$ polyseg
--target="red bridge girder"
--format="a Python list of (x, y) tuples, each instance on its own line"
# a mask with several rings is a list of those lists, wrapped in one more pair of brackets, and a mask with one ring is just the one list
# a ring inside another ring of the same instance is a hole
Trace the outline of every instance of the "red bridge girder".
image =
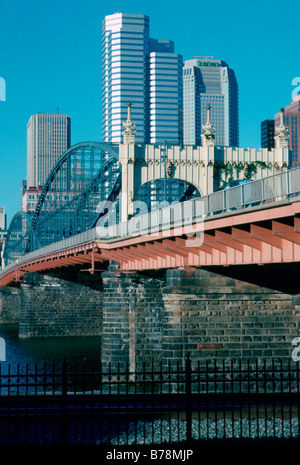
[(0, 286), (4, 286), (20, 280), (26, 272), (46, 272), (60, 268), (69, 268), (77, 265), (82, 266), (90, 265), (89, 271), (93, 273), (97, 264), (112, 260), (120, 263), (120, 271), (127, 271), (175, 268), (183, 266), (223, 266), (249, 264), (291, 263), (300, 261), (300, 201), (283, 204), (266, 205), (257, 209), (235, 211), (219, 217), (208, 217), (202, 222), (192, 225), (148, 235), (104, 242), (94, 241), (42, 255), (15, 265), (7, 270), (3, 270), (0, 276)]

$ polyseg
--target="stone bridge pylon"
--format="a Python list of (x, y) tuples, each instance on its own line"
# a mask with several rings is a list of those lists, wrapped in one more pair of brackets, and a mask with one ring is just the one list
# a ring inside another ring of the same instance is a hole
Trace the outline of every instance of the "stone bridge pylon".
[(122, 180), (121, 221), (126, 221), (132, 212), (132, 204), (136, 199), (139, 188), (145, 184), (165, 177), (186, 181), (195, 187), (199, 192), (201, 196), (208, 195), (236, 180), (255, 180), (278, 173), (288, 168), (289, 156), (289, 149), (286, 145), (270, 150), (266, 148), (262, 149), (234, 147), (216, 146), (214, 142), (214, 128), (210, 122), (209, 107), (208, 111), (207, 122), (204, 126), (203, 141), (203, 146), (155, 145), (151, 144), (147, 145), (135, 144), (135, 125), (131, 120), (129, 104), (128, 119), (124, 124), (123, 143), (119, 147), (119, 160), (122, 166)]

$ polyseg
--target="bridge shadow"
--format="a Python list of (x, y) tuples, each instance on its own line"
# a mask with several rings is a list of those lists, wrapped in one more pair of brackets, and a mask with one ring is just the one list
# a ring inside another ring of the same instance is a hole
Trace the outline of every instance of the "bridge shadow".
[(217, 266), (203, 267), (202, 269), (224, 276), (232, 278), (252, 284), (268, 288), (272, 290), (281, 292), (293, 295), (300, 294), (300, 285), (298, 279), (300, 271), (300, 263), (281, 263), (257, 265), (255, 264), (251, 265), (247, 264), (248, 265)]
[[(300, 263), (296, 262), (294, 263), (278, 263), (258, 265), (256, 264), (200, 267), (201, 269), (219, 275), (262, 287), (279, 292), (294, 295), (300, 294), (300, 286), (297, 278), (300, 272)], [(102, 283), (101, 274), (107, 270), (109, 263), (100, 263), (91, 274), (89, 267), (75, 266), (66, 270), (59, 269), (55, 270), (51, 270), (51, 273), (45, 271), (45, 274), (67, 281), (85, 285), (93, 289), (102, 289)], [(159, 270), (139, 270), (139, 274), (147, 278), (152, 278), (161, 279), (165, 277), (165, 269)]]

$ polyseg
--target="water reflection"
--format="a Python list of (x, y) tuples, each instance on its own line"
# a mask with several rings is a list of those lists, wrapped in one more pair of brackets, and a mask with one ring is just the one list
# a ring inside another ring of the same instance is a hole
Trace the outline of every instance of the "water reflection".
[(39, 364), (56, 365), (60, 365), (64, 357), (71, 366), (75, 363), (81, 364), (84, 362), (97, 364), (100, 363), (101, 337), (68, 337), (34, 338), (19, 339), (18, 334), (18, 325), (0, 325), (0, 337), (4, 339), (6, 347), (5, 362), (1, 361), (1, 366), (9, 365), (13, 368), (20, 366)]

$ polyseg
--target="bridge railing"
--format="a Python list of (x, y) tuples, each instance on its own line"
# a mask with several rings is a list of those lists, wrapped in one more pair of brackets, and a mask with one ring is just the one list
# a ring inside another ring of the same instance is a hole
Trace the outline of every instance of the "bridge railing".
[(15, 262), (11, 263), (5, 267), (5, 272), (12, 268), (17, 264), (23, 263), (31, 260), (41, 255), (51, 254), (51, 253), (60, 251), (79, 245), (97, 240), (99, 240), (99, 237), (97, 233), (97, 227), (70, 237), (38, 249), (32, 252), (30, 252), (21, 257), (17, 260)]
[(170, 228), (183, 227), (196, 224), (199, 232), (199, 223), (203, 222), (204, 218), (210, 216), (261, 205), (266, 202), (271, 203), (279, 200), (283, 200), (300, 194), (300, 166), (280, 173), (234, 187), (218, 191), (206, 196), (171, 205), (142, 215), (135, 216), (125, 222), (105, 226), (99, 225), (92, 229), (36, 250), (27, 254), (5, 267), (5, 272), (17, 264), (33, 259), (38, 256), (60, 251), (85, 243), (96, 241), (113, 241), (129, 237), (159, 233), (170, 230)]
[(116, 239), (124, 237), (152, 234), (165, 231), (170, 228), (182, 227), (201, 222), (206, 217), (217, 214), (258, 206), (264, 203), (269, 203), (285, 199), (300, 194), (300, 167), (292, 169), (271, 176), (230, 188), (217, 191), (207, 196), (202, 197), (175, 204), (141, 215), (136, 216), (123, 223), (110, 225), (106, 228), (98, 227), (99, 238), (104, 239)]

